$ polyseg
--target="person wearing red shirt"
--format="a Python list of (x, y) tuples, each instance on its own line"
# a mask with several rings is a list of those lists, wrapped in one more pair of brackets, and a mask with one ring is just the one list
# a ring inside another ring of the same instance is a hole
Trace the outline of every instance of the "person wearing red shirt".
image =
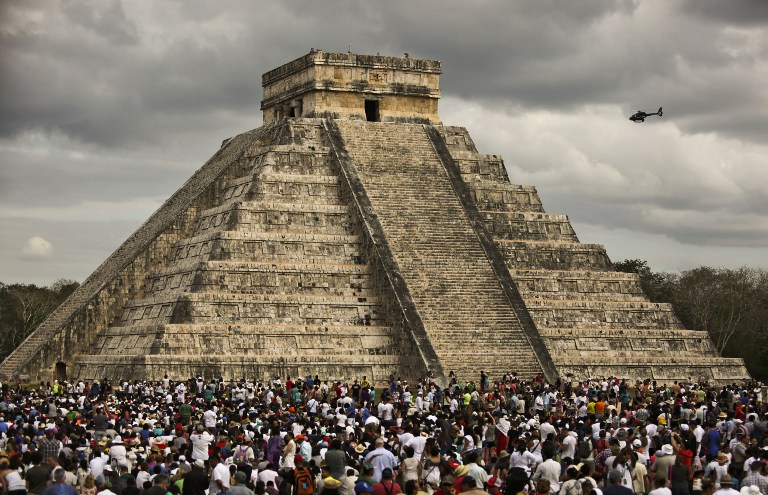
[(397, 495), (403, 492), (400, 487), (393, 479), (393, 471), (389, 468), (382, 469), (381, 481), (373, 484), (373, 491), (372, 495)]

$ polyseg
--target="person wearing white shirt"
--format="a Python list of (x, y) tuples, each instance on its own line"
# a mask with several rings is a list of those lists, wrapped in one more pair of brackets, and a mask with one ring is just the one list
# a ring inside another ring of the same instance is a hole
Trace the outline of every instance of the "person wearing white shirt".
[(649, 439), (654, 437), (657, 436), (657, 429), (658, 431), (657, 425), (652, 423), (648, 423), (645, 428), (646, 428), (647, 435)]
[(209, 490), (209, 495), (215, 495), (219, 493), (226, 493), (230, 486), (230, 472), (228, 466), (221, 462), (218, 457), (215, 456), (210, 459), (210, 465), (212, 466)]
[(253, 471), (252, 480), (261, 481), (266, 485), (268, 481), (272, 481), (275, 483), (275, 487), (279, 485), (278, 480), (279, 474), (275, 470), (271, 469), (272, 465), (270, 463), (266, 468), (261, 471), (257, 472), (256, 470)]
[(561, 451), (561, 458), (564, 459), (568, 458), (574, 461), (576, 452), (577, 440), (578, 436), (575, 431), (569, 431), (565, 437), (562, 442)]
[(538, 462), (537, 457), (530, 452), (528, 450), (524, 442), (520, 442), (520, 447), (511, 454), (510, 459), (510, 468), (518, 467), (524, 469), (528, 473), (530, 473), (531, 468)]
[(393, 413), (394, 409), (392, 404), (389, 401), (389, 399), (385, 399), (383, 402), (379, 403), (378, 408), (378, 416), (385, 425), (392, 422), (393, 418)]
[(547, 421), (544, 421), (539, 428), (540, 432), (540, 436), (543, 441), (547, 440), (550, 434), (556, 435), (556, 428)]
[(409, 446), (414, 449), (414, 458), (421, 459), (421, 457), (425, 447), (427, 438), (419, 433), (418, 429), (414, 431), (414, 436), (406, 444), (406, 446)]
[(104, 467), (108, 459), (100, 453), (94, 456), (92, 460), (89, 462), (89, 466), (91, 473), (91, 475), (95, 478), (102, 474), (103, 474)]
[(125, 466), (130, 469), (131, 465), (127, 458), (127, 451), (120, 436), (116, 436), (112, 441), (112, 444), (109, 451), (110, 459), (115, 462), (116, 465), (121, 466)]
[(193, 448), (191, 456), (192, 460), (201, 460), (206, 461), (209, 459), (208, 450), (209, 445), (214, 440), (214, 436), (206, 430), (202, 425), (198, 425), (197, 429), (197, 433), (190, 435), (190, 439)]
[(206, 428), (215, 428), (217, 419), (216, 414), (213, 409), (209, 407), (204, 413), (203, 416), (204, 424)]
[(558, 492), (560, 488), (561, 465), (552, 458), (553, 454), (548, 448), (544, 453), (545, 461), (539, 464), (531, 479), (534, 484), (541, 479), (547, 479), (550, 483), (550, 493), (553, 494)]

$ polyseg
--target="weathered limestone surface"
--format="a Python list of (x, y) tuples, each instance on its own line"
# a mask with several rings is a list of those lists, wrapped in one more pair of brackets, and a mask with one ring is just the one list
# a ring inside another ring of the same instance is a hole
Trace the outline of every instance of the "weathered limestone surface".
[(261, 104), (265, 124), (284, 117), (321, 117), (366, 119), (366, 101), (374, 103), (379, 117), (375, 120), (388, 121), (438, 123), (437, 103), (440, 96), (439, 81), (441, 71), (440, 62), (408, 58), (313, 51), (308, 54), (263, 75), (264, 98)]
[(499, 157), (478, 154), (466, 129), (455, 127), (444, 127), (440, 130), (456, 161), (462, 164), (461, 171), (483, 216), (485, 226), (494, 238), (530, 314), (561, 375), (571, 373), (579, 377), (612, 376), (664, 380), (698, 378), (720, 381), (738, 380), (748, 376), (742, 360), (719, 357), (706, 333), (684, 330), (670, 305), (650, 302), (642, 291), (636, 275), (615, 272), (603, 246), (580, 243), (566, 216), (545, 213), (534, 187), (511, 184)]
[[(530, 346), (470, 223), (469, 219), (423, 126), (419, 125), (348, 121), (337, 121), (337, 125), (354, 167), (359, 175), (391, 246), (397, 264), (412, 294), (430, 339), (437, 347), (443, 369), (456, 371), (462, 376), (473, 376), (483, 369), (496, 376), (514, 369), (525, 376), (541, 373), (542, 368)], [(509, 355), (515, 355), (514, 364)]]
[(512, 370), (525, 377), (540, 373), (551, 379), (570, 373), (580, 377), (616, 375), (631, 378), (737, 380), (748, 376), (741, 360), (719, 358), (705, 332), (685, 331), (669, 305), (649, 302), (634, 275), (615, 272), (603, 246), (581, 243), (566, 216), (546, 213), (535, 187), (511, 184), (500, 156), (479, 154), (465, 128), (438, 126), (439, 61), (314, 51), (263, 75), (265, 126), (233, 137), (79, 287), (0, 367), (0, 377), (27, 380), (62, 378), (158, 379), (166, 374), (178, 379), (195, 375), (258, 379), (313, 374), (329, 379), (350, 379), (366, 375), (379, 384), (392, 373), (415, 380), (430, 370), (440, 380), (452, 369), (468, 380), (485, 370), (495, 377)]
[[(427, 366), (414, 351), (410, 335), (379, 266), (371, 265), (357, 215), (345, 194), (320, 121), (284, 121), (247, 135), (227, 164), (221, 164), (215, 181), (198, 185), (192, 181), (198, 195), (172, 212), (165, 205), (155, 217), (177, 216), (186, 221), (184, 230), (170, 240), (162, 229), (134, 234), (156, 244), (164, 240), (164, 259), (149, 266), (147, 252), (135, 248), (129, 261), (131, 291), (115, 290), (121, 281), (115, 270), (94, 274), (92, 278), (118, 277), (84, 303), (80, 296), (66, 302), (84, 312), (99, 308), (98, 321), (86, 328), (78, 318), (62, 325), (55, 319), (41, 329), (53, 328), (46, 345), (39, 331), (1, 369), (8, 375), (50, 378), (55, 363), (65, 364), (68, 376), (85, 379), (160, 378), (166, 373), (180, 378), (196, 374), (264, 379), (274, 375), (317, 374), (331, 378), (350, 378), (365, 375), (375, 380), (385, 380), (393, 372), (415, 377), (427, 371)], [(115, 308), (107, 314), (91, 301), (109, 300)], [(209, 162), (197, 175), (207, 178), (214, 175)]]

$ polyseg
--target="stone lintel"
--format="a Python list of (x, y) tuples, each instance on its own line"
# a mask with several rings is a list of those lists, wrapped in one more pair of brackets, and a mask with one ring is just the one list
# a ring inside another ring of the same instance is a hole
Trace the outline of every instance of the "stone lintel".
[(265, 123), (288, 117), (319, 117), (361, 119), (365, 120), (438, 123), (437, 101), (440, 97), (439, 80), (441, 70), (439, 61), (415, 59), (404, 57), (373, 56), (348, 53), (330, 53), (314, 50), (308, 54), (264, 74), (261, 79), (264, 93), (261, 105)]

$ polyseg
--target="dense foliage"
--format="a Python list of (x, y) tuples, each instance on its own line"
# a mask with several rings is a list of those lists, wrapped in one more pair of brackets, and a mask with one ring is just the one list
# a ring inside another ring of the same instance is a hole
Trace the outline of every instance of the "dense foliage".
[(742, 267), (738, 269), (700, 267), (678, 273), (653, 272), (645, 260), (622, 260), (613, 265), (619, 271), (637, 273), (642, 287), (651, 301), (671, 303), (677, 315), (687, 329), (706, 330), (718, 351), (725, 357), (743, 357), (752, 376), (759, 379), (768, 379), (768, 270)]
[(40, 287), (33, 284), (13, 284), (7, 285), (0, 282), (0, 361), (5, 359), (39, 324), (79, 286), (78, 282), (62, 279), (47, 287)]

